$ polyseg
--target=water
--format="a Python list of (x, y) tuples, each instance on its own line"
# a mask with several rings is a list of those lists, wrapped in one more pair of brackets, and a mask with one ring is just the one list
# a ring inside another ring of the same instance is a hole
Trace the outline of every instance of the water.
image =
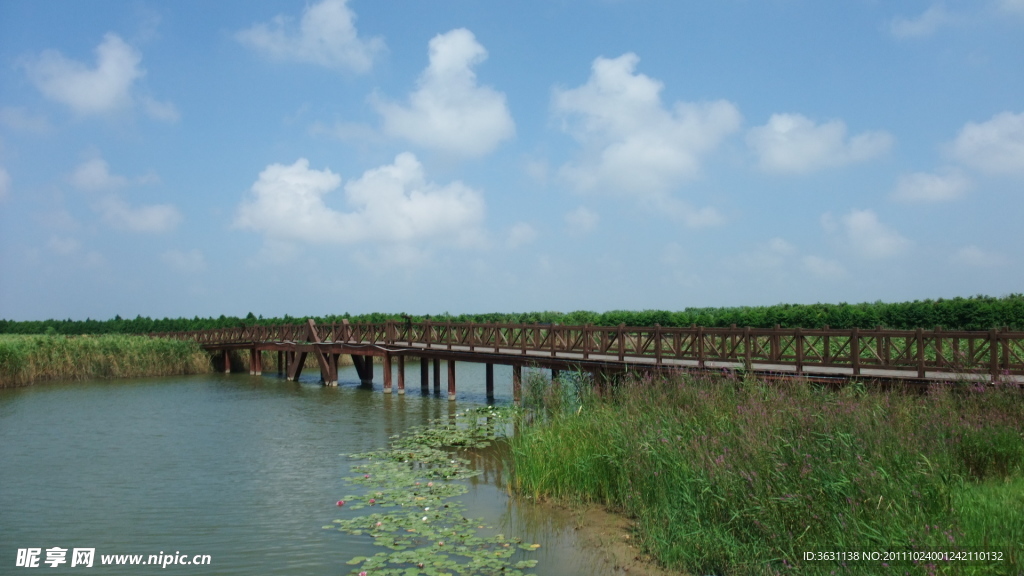
[[(342, 369), (338, 388), (321, 387), (314, 376), (292, 383), (275, 376), (213, 375), (135, 380), (43, 384), (28, 388), (0, 391), (0, 574), (26, 573), (15, 565), (18, 548), (43, 548), (68, 548), (67, 563), (55, 568), (41, 563), (31, 574), (74, 573), (82, 568), (70, 566), (72, 548), (96, 548), (95, 568), (105, 554), (209, 554), (213, 563), (205, 567), (168, 565), (167, 572), (178, 574), (348, 574), (352, 567), (344, 563), (356, 555), (370, 556), (384, 549), (373, 546), (371, 538), (321, 529), (341, 513), (334, 502), (355, 489), (343, 482), (351, 462), (340, 454), (384, 448), (391, 434), (484, 402), (483, 365), (458, 365), (458, 402), (439, 397), (419, 393), (419, 364), (407, 365), (407, 396), (381, 393), (379, 365), (376, 390), (361, 389), (354, 368)], [(541, 560), (532, 573), (540, 575), (596, 574), (601, 567), (576, 541), (569, 519), (549, 509), (510, 499), (501, 485), (501, 470), (489, 468), (486, 475), (468, 482), (470, 492), (461, 498), (471, 517), (481, 517), (509, 536), (519, 535), (543, 547), (525, 557)], [(496, 366), (497, 403), (509, 403), (511, 370)], [(100, 573), (137, 573), (158, 570), (155, 566), (104, 566)]]

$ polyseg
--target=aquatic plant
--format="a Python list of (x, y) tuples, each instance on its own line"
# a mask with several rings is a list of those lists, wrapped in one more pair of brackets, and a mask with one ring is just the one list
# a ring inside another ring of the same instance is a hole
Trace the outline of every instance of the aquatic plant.
[(202, 373), (212, 371), (209, 356), (194, 342), (124, 335), (80, 336), (72, 337), (56, 335), (42, 336), (22, 336), (0, 335), (0, 387), (22, 386), (41, 380), (67, 379), (120, 378)]
[(808, 562), (802, 557), (805, 551), (866, 550), (922, 551), (956, 549), (1002, 551), (1003, 561), (936, 565), (901, 563), (899, 573), (1024, 574), (1024, 393), (1016, 386), (936, 386), (927, 392), (859, 386), (835, 391), (795, 382), (770, 384), (753, 379), (645, 378), (639, 376), (617, 384), (605, 396), (587, 395), (582, 404), (553, 417), (537, 418), (509, 441), (513, 489), (532, 496), (604, 504), (634, 518), (639, 543), (665, 565), (697, 574), (832, 573), (890, 573), (877, 563)]
[(503, 435), (512, 410), (482, 407), (458, 413), (454, 420), (442, 419), (393, 438), (389, 449), (349, 455), (365, 462), (352, 467), (356, 475), (345, 480), (364, 489), (361, 493), (345, 495), (338, 503), (353, 511), (374, 507), (380, 512), (336, 520), (323, 528), (371, 537), (376, 545), (389, 549), (369, 557), (358, 556), (348, 561), (361, 574), (413, 576), (417, 574), (432, 575), (520, 575), (537, 564), (536, 560), (522, 559), (522, 554), (540, 547), (502, 534), (482, 536), (479, 531), (493, 529), (481, 519), (466, 518), (464, 505), (453, 499), (469, 490), (462, 481), (480, 474), (458, 452), (486, 448)]

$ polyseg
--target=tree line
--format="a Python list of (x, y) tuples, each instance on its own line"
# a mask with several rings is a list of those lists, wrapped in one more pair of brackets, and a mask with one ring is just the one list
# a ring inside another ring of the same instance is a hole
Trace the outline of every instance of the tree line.
[(108, 320), (58, 320), (26, 321), (0, 320), (0, 334), (146, 334), (156, 332), (185, 331), (265, 325), (305, 323), (310, 317), (319, 324), (340, 322), (344, 319), (355, 322), (414, 321), (438, 321), (492, 323), (527, 323), (612, 326), (616, 325), (682, 327), (693, 325), (709, 327), (748, 326), (756, 328), (770, 328), (778, 325), (784, 328), (843, 328), (930, 329), (937, 326), (952, 330), (983, 330), (1006, 327), (1016, 330), (1024, 330), (1024, 294), (1013, 294), (1003, 297), (980, 296), (895, 303), (781, 304), (769, 306), (703, 308), (687, 308), (680, 311), (651, 310), (637, 311), (618, 310), (605, 312), (577, 311), (567, 313), (551, 311), (544, 312), (418, 315), (395, 313), (343, 314), (339, 315), (265, 318), (251, 313), (241, 318), (232, 316), (154, 319), (140, 316), (128, 320), (118, 316)]

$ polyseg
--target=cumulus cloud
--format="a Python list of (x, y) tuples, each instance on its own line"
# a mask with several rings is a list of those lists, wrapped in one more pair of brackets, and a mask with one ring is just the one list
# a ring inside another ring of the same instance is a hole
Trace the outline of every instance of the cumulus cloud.
[(897, 256), (903, 254), (912, 246), (912, 242), (879, 221), (877, 216), (872, 210), (852, 210), (847, 214), (842, 216), (838, 222), (827, 212), (822, 218), (823, 227), (828, 231), (840, 234), (850, 249), (860, 256), (867, 259), (883, 259)]
[(565, 219), (570, 234), (579, 236), (587, 234), (595, 230), (600, 220), (599, 214), (583, 206), (581, 206), (576, 209), (566, 214)]
[(489, 153), (501, 142), (515, 136), (515, 126), (506, 104), (505, 95), (487, 86), (478, 86), (473, 67), (487, 59), (487, 52), (470, 31), (465, 29), (457, 29), (434, 37), (429, 44), (429, 64), (418, 80), (417, 89), (409, 95), (407, 106), (375, 99), (374, 105), (384, 121), (384, 131), (389, 135), (406, 139), (420, 146), (462, 156), (476, 157)]
[(396, 156), (394, 163), (366, 171), (359, 179), (348, 182), (344, 187), (344, 197), (352, 211), (344, 212), (329, 207), (325, 201), (326, 196), (341, 186), (342, 178), (328, 169), (310, 169), (308, 160), (303, 158), (290, 165), (272, 164), (262, 171), (252, 187), (250, 196), (241, 205), (234, 223), (237, 227), (256, 231), (277, 242), (299, 242), (313, 244), (355, 244), (365, 242), (411, 243), (429, 241), (468, 246), (481, 243), (481, 227), (485, 210), (483, 197), (479, 192), (458, 181), (441, 186), (427, 181), (422, 166), (412, 153), (403, 153)]
[(627, 195), (662, 196), (681, 183), (698, 175), (702, 159), (719, 145), (724, 138), (739, 129), (741, 118), (738, 108), (725, 100), (697, 103), (677, 102), (668, 110), (659, 96), (664, 85), (659, 81), (634, 71), (640, 58), (632, 52), (613, 59), (598, 58), (593, 62), (591, 75), (586, 84), (572, 89), (554, 91), (553, 108), (562, 117), (564, 129), (580, 143), (583, 149), (580, 158), (563, 166), (559, 174), (580, 191), (600, 190)]
[(951, 170), (942, 174), (926, 173), (914, 173), (900, 177), (892, 194), (892, 198), (899, 201), (925, 203), (951, 201), (962, 197), (971, 187), (971, 181), (960, 172), (955, 170)]
[(104, 194), (94, 195), (93, 207), (107, 223), (118, 229), (135, 232), (160, 233), (172, 230), (181, 222), (182, 217), (177, 208), (169, 204), (144, 205), (135, 207), (131, 206), (116, 193), (131, 184), (145, 184), (155, 180), (155, 176), (149, 175), (131, 179), (111, 172), (108, 164), (103, 158), (96, 156), (79, 164), (69, 178), (73, 186), (87, 192)]
[(174, 229), (182, 221), (182, 216), (175, 206), (167, 204), (147, 205), (133, 207), (117, 196), (110, 195), (98, 200), (97, 208), (104, 220), (116, 228), (133, 232), (152, 233), (163, 233)]
[(531, 243), (538, 237), (538, 233), (534, 227), (527, 223), (523, 222), (519, 222), (512, 226), (508, 234), (506, 245), (513, 249), (523, 245)]
[(953, 254), (950, 259), (953, 264), (972, 267), (985, 268), (992, 268), (1002, 266), (1008, 263), (1004, 256), (983, 250), (973, 245), (969, 245), (960, 249)]
[(807, 255), (802, 260), (803, 267), (814, 276), (824, 279), (835, 279), (844, 277), (847, 273), (845, 268), (838, 262), (813, 255)]
[(988, 174), (1007, 174), (1024, 175), (1024, 113), (1017, 114), (1003, 112), (982, 123), (969, 122), (963, 127), (950, 148), (951, 156), (962, 163)]
[(127, 177), (110, 173), (108, 163), (101, 158), (97, 157), (85, 161), (78, 166), (70, 177), (71, 183), (76, 187), (86, 191), (112, 190), (124, 187), (130, 182)]
[(0, 166), (0, 201), (4, 200), (9, 196), (11, 184), (11, 178), (5, 167)]
[(911, 18), (903, 17), (897, 17), (891, 20), (888, 27), (890, 34), (897, 38), (916, 38), (930, 36), (943, 26), (953, 23), (955, 19), (940, 3), (931, 6), (919, 15)]
[[(147, 73), (141, 66), (142, 54), (115, 34), (107, 33), (96, 49), (96, 63), (94, 67), (67, 58), (56, 50), (46, 50), (37, 57), (25, 59), (22, 63), (29, 79), (46, 98), (68, 106), (76, 112), (83, 115), (102, 114), (129, 107), (136, 101), (131, 91), (135, 82)], [(158, 120), (176, 121), (179, 116), (172, 103), (158, 103), (154, 108), (149, 98), (142, 98), (142, 104), (146, 113)]]
[(356, 16), (347, 5), (347, 0), (326, 0), (305, 8), (297, 28), (292, 23), (293, 19), (280, 14), (267, 23), (256, 24), (249, 29), (238, 32), (235, 36), (239, 42), (266, 54), (277, 60), (304, 62), (337, 69), (345, 69), (357, 72), (367, 72), (372, 66), (374, 57), (385, 49), (384, 41), (377, 37), (366, 39), (360, 38), (355, 27)]
[(174, 250), (172, 249), (161, 254), (162, 261), (175, 270), (182, 273), (189, 274), (194, 274), (203, 271), (206, 267), (206, 262), (203, 253), (197, 249), (193, 249), (189, 251)]
[(769, 172), (786, 173), (803, 173), (865, 161), (885, 153), (891, 148), (894, 137), (883, 131), (866, 132), (847, 138), (847, 127), (842, 120), (833, 120), (819, 125), (801, 114), (773, 114), (766, 125), (749, 129), (746, 140), (748, 145), (758, 157), (759, 168)]

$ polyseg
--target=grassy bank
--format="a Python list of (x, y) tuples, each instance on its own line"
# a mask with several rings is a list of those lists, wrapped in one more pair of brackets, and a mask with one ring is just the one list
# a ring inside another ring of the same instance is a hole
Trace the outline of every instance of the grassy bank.
[(41, 380), (139, 377), (210, 372), (212, 368), (209, 357), (196, 343), (126, 335), (70, 336), (0, 336), (0, 387), (11, 387), (27, 385)]
[[(676, 379), (625, 382), (604, 397), (586, 394), (578, 402), (571, 390), (528, 382), (529, 401), (542, 417), (511, 441), (514, 489), (533, 496), (604, 504), (633, 518), (641, 545), (667, 566), (695, 574), (772, 574), (911, 573), (1024, 574), (1024, 396), (1018, 388), (932, 389), (926, 394), (896, 391), (868, 391), (856, 385), (839, 392), (818, 389), (804, 383), (767, 385), (756, 381)], [(1004, 552), (1004, 561), (989, 563), (900, 563), (899, 570), (876, 563), (805, 562), (806, 551), (945, 550), (953, 546)]]

